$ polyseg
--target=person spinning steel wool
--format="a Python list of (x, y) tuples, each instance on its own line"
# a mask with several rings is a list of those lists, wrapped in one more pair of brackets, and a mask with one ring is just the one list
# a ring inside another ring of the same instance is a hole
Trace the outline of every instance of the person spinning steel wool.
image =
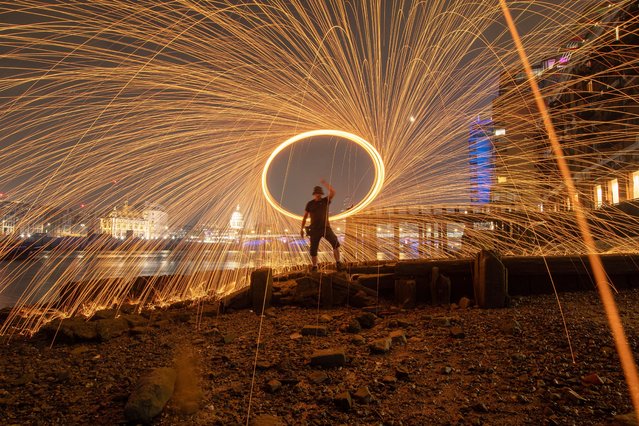
[(328, 207), (335, 195), (335, 189), (322, 178), (321, 183), (328, 189), (329, 193), (327, 197), (323, 197), (324, 193), (322, 186), (315, 186), (313, 192), (313, 199), (306, 204), (305, 211), (302, 221), (301, 236), (304, 237), (306, 222), (310, 215), (311, 223), (309, 227), (310, 245), (310, 252), (312, 263), (312, 271), (317, 271), (318, 249), (321, 238), (325, 238), (330, 243), (333, 248), (333, 252), (337, 270), (341, 271), (343, 267), (340, 261), (340, 254), (339, 250), (340, 244), (337, 237), (330, 226), (329, 219), (329, 211)]

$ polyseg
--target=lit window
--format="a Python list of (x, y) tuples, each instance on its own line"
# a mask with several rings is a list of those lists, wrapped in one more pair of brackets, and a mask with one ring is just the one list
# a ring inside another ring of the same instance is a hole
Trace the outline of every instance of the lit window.
[(506, 134), (506, 129), (502, 128), (498, 129), (496, 129), (494, 133), (496, 137), (497, 136), (502, 136)]
[(615, 37), (616, 41), (619, 41), (620, 39), (620, 29), (618, 25), (615, 29)]
[(589, 80), (587, 84), (587, 90), (591, 92), (593, 91), (593, 81), (591, 80)]
[(595, 188), (595, 206), (596, 208), (600, 208), (603, 204), (603, 191), (601, 185), (596, 185)]
[(612, 204), (618, 204), (619, 202), (619, 192), (618, 181), (617, 179), (613, 179), (609, 181), (608, 186), (609, 192), (611, 199), (612, 200), (610, 200)]
[(503, 176), (498, 176), (497, 181), (499, 183), (506, 183), (507, 181), (507, 177)]
[(636, 171), (631, 174), (632, 189), (633, 199), (635, 199), (639, 198), (639, 171)]
[(544, 210), (544, 206), (541, 202), (538, 206), (540, 212), (543, 212)]

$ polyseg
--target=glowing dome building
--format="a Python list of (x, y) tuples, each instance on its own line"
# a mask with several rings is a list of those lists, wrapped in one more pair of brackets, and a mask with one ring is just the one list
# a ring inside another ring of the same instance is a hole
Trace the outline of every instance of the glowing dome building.
[(240, 211), (240, 205), (238, 204), (235, 211), (232, 213), (229, 225), (231, 230), (235, 230), (238, 231), (243, 229), (244, 227), (244, 220), (243, 215)]

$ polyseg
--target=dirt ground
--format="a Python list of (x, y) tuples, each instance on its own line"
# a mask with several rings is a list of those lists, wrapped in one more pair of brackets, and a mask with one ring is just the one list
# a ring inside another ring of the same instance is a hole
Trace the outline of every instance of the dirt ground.
[[(486, 425), (583, 425), (621, 423), (618, 416), (632, 412), (629, 394), (598, 295), (594, 292), (560, 294), (566, 328), (554, 295), (515, 298), (509, 308), (490, 310), (422, 306), (409, 310), (379, 305), (373, 327), (358, 329), (353, 320), (361, 316), (365, 310), (345, 307), (328, 310), (291, 307), (270, 308), (262, 317), (248, 310), (220, 314), (211, 306), (186, 306), (154, 311), (139, 317), (139, 323), (127, 332), (99, 341), (66, 342), (41, 334), (31, 338), (4, 337), (0, 349), (0, 424), (114, 425), (127, 423), (123, 409), (139, 378), (159, 367), (175, 367), (178, 376), (175, 394), (151, 424), (164, 425), (256, 424), (261, 425), (452, 425), (457, 424)], [(639, 289), (618, 293), (617, 302), (633, 353), (639, 353)], [(347, 358), (343, 365), (324, 367), (309, 362), (319, 349), (341, 349)], [(375, 353), (370, 343), (396, 332), (389, 352)], [(301, 336), (304, 325), (325, 327), (327, 336)]]

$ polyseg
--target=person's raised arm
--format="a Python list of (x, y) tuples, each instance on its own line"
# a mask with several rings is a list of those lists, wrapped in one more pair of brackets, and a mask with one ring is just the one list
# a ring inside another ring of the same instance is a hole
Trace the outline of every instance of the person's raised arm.
[(332, 200), (335, 195), (335, 190), (326, 180), (322, 179), (321, 182), (328, 190), (329, 191), (328, 198), (330, 200)]
[(305, 231), (304, 227), (305, 228), (306, 221), (308, 217), (309, 213), (308, 211), (305, 211), (302, 221), (301, 230), (301, 237), (304, 238)]

